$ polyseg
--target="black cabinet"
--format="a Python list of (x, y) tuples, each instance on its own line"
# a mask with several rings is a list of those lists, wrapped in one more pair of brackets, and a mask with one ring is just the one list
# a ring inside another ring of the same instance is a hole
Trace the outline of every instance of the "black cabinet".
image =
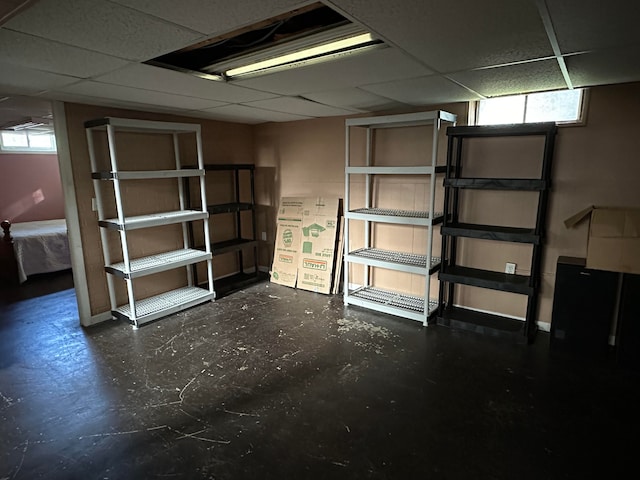
[(621, 366), (635, 370), (640, 372), (640, 275), (624, 274), (621, 293), (618, 324), (618, 332), (617, 351), (618, 361)]
[(570, 351), (589, 358), (600, 359), (605, 357), (609, 348), (609, 338), (615, 312), (619, 279), (619, 273), (585, 268), (586, 259), (562, 256), (558, 257), (553, 306), (550, 343), (553, 349)]

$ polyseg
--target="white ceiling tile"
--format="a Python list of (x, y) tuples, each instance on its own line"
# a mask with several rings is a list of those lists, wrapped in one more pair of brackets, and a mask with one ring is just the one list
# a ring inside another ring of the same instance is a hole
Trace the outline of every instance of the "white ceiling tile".
[(48, 91), (40, 97), (52, 100), (57, 100), (72, 103), (78, 103), (88, 105), (109, 106), (107, 107), (119, 108), (138, 111), (142, 111), (180, 115), (185, 115), (186, 110), (179, 109), (172, 107), (164, 107), (155, 105), (138, 103), (127, 101), (122, 101), (114, 99), (102, 98), (62, 92), (56, 91)]
[(423, 77), (369, 85), (361, 87), (365, 90), (412, 106), (420, 106), (433, 105), (443, 103), (467, 101), (478, 99), (479, 97), (466, 89), (443, 77), (439, 76), (429, 76)]
[(0, 125), (13, 121), (17, 121), (27, 117), (43, 117), (52, 114), (52, 107), (50, 101), (38, 97), (18, 96), (14, 96), (7, 98), (0, 92)]
[(382, 96), (371, 93), (358, 88), (345, 88), (345, 89), (308, 93), (303, 96), (316, 102), (341, 108), (358, 110), (367, 112), (388, 110), (406, 107), (407, 105)]
[(453, 1), (431, 0), (412, 0), (403, 2), (384, 0), (332, 0), (340, 7), (387, 40), (439, 72), (444, 73), (549, 56), (553, 53), (535, 3), (530, 0), (459, 0)]
[(84, 81), (77, 84), (57, 90), (63, 92), (88, 96), (102, 98), (168, 107), (171, 107), (184, 110), (193, 110), (209, 108), (225, 104), (217, 101), (174, 94), (170, 94), (122, 86), (106, 84), (92, 81)]
[(594, 49), (599, 49), (636, 44), (640, 44), (638, 23), (640, 19), (640, 3), (636, 0), (546, 0), (546, 2), (561, 51), (564, 54)]
[(565, 58), (570, 77), (575, 87), (579, 87), (640, 81), (640, 46), (623, 49), (606, 50), (571, 56)]
[(80, 81), (78, 78), (39, 71), (15, 65), (8, 64), (0, 62), (0, 90), (6, 94), (32, 95), (47, 90), (54, 89)]
[(94, 52), (46, 40), (39, 37), (12, 31), (2, 28), (0, 32), (0, 62), (8, 63), (50, 72), (69, 75), (82, 78), (86, 78), (122, 67), (128, 63), (124, 60)]
[(297, 115), (303, 115), (317, 117), (334, 116), (354, 114), (353, 110), (342, 109), (325, 105), (300, 98), (294, 97), (277, 97), (277, 98), (247, 103), (244, 105), (270, 110)]
[(376, 81), (387, 81), (409, 77), (423, 76), (432, 72), (395, 48), (385, 48), (351, 56), (341, 59), (284, 71), (244, 80), (237, 80), (235, 84), (285, 95), (298, 95), (311, 92), (331, 90), (358, 86)]
[(276, 95), (212, 80), (207, 80), (188, 74), (143, 64), (134, 64), (122, 69), (94, 78), (98, 81), (113, 84), (171, 93), (179, 92), (184, 95), (217, 100), (227, 103), (244, 102), (271, 98)]
[(114, 3), (98, 0), (40, 0), (29, 9), (5, 23), (6, 28), (122, 58), (134, 60), (147, 60), (183, 47), (192, 43), (201, 38), (200, 34)]
[(256, 108), (244, 105), (227, 105), (220, 107), (198, 112), (187, 112), (191, 115), (196, 115), (219, 120), (251, 124), (255, 124), (267, 122), (282, 122), (302, 120), (313, 118), (309, 116), (292, 114), (273, 111)]
[(243, 26), (272, 17), (309, 3), (308, 1), (292, 0), (271, 0), (267, 2), (260, 0), (245, 0), (223, 1), (199, 0), (182, 0), (178, 2), (174, 0), (114, 0), (115, 2), (161, 18), (206, 34), (225, 33)]
[(556, 59), (545, 60), (488, 69), (484, 69), (457, 73), (449, 76), (469, 88), (487, 97), (566, 88), (567, 87)]

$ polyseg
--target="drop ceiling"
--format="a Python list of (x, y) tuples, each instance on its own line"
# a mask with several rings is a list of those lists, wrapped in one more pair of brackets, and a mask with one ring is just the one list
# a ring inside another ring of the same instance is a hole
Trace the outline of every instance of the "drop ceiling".
[(441, 103), (466, 101), (507, 94), (640, 81), (640, 3), (636, 0), (403, 0), (327, 0), (323, 2), (383, 40), (390, 47), (330, 62), (227, 83), (213, 81), (144, 64), (145, 61), (312, 3), (293, 0), (182, 0), (0, 0), (0, 120), (14, 114), (20, 102), (26, 102), (24, 116), (42, 115), (42, 106), (53, 100), (119, 107), (252, 124), (420, 107)]

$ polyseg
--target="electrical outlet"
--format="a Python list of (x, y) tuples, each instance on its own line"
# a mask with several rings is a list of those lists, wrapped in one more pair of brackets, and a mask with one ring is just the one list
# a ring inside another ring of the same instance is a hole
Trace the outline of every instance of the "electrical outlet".
[(507, 262), (505, 268), (505, 273), (510, 274), (515, 274), (516, 270), (516, 264)]
[(261, 239), (262, 241), (266, 241), (267, 240), (267, 236), (266, 232), (261, 232)]

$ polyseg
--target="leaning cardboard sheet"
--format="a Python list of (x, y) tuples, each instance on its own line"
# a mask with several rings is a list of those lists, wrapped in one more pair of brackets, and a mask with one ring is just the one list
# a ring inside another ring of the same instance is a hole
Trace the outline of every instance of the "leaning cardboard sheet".
[(565, 227), (570, 228), (588, 217), (590, 221), (587, 251), (586, 267), (596, 269), (627, 273), (640, 274), (640, 208), (597, 207), (591, 206), (565, 220)]
[(282, 197), (278, 211), (275, 248), (271, 274), (271, 282), (328, 295), (331, 291), (335, 259), (340, 199), (332, 197)]

